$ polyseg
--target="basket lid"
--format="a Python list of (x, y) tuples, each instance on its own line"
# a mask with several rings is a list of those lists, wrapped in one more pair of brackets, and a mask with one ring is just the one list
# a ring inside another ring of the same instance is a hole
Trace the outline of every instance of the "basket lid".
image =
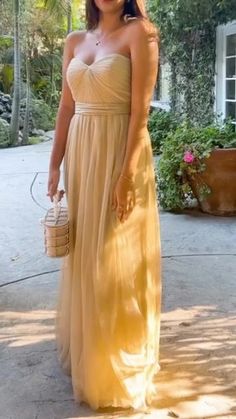
[(50, 208), (47, 212), (44, 223), (47, 226), (51, 227), (62, 226), (68, 223), (68, 209), (65, 207), (59, 206), (58, 205), (57, 210), (55, 213), (55, 208)]

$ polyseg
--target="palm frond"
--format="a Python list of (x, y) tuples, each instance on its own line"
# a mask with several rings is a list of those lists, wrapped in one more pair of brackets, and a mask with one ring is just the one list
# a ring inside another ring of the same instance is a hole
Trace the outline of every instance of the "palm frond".
[(60, 17), (66, 16), (64, 15), (67, 14), (69, 7), (71, 7), (71, 0), (44, 0), (44, 5), (47, 10), (52, 13)]

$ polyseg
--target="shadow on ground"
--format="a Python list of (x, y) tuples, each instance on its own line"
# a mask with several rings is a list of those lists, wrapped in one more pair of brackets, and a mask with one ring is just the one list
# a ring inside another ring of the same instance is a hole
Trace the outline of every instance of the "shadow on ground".
[[(63, 374), (57, 360), (54, 336), (55, 305), (58, 273), (39, 280), (32, 288), (31, 282), (37, 279), (27, 281), (7, 287), (4, 291), (4, 302), (1, 315), (1, 403), (2, 419), (58, 419), (92, 417), (115, 417), (124, 418), (131, 415), (136, 418), (145, 418), (144, 414), (123, 413), (106, 411), (95, 414), (84, 404), (79, 405), (73, 401), (70, 378)], [(226, 313), (219, 306), (209, 305), (180, 307), (176, 304), (163, 312), (162, 318), (161, 349), (160, 356), (161, 370), (155, 380), (157, 392), (153, 402), (154, 411), (147, 416), (157, 418), (177, 417), (190, 419), (205, 418), (236, 417), (235, 403), (236, 387), (235, 383), (236, 369), (236, 341), (235, 336), (236, 312)], [(31, 287), (34, 294), (28, 293)]]

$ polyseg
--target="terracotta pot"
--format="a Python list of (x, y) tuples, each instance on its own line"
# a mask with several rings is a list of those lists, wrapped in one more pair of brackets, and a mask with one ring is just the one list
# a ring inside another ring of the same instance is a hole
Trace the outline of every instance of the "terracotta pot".
[[(206, 164), (206, 168), (203, 172), (191, 176), (187, 175), (190, 185), (202, 211), (214, 215), (229, 216), (236, 215), (236, 148), (230, 148), (226, 149), (216, 149), (212, 151), (209, 158), (202, 160)], [(206, 197), (201, 202), (199, 198), (198, 185), (202, 184), (202, 181), (206, 183), (211, 189), (211, 193)]]

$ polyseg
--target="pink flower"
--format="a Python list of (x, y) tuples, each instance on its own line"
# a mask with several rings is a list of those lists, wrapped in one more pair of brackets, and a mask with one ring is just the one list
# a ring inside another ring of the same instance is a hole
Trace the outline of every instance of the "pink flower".
[(184, 154), (183, 161), (184, 159), (184, 162), (188, 163), (192, 163), (194, 161), (195, 157), (190, 151), (186, 151)]

